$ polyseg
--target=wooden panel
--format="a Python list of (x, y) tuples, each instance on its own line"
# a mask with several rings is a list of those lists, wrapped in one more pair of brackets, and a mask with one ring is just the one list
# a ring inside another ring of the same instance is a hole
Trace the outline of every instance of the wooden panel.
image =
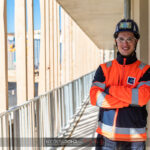
[(57, 32), (58, 34), (57, 29), (57, 8), (56, 1), (54, 0), (54, 11), (53, 9), (54, 13), (54, 32), (53, 37), (54, 47), (53, 56), (54, 68), (53, 77), (54, 75), (53, 81), (54, 79), (54, 89), (57, 85), (58, 78), (57, 74), (58, 60), (57, 62), (58, 57), (57, 59), (58, 48), (57, 43), (57, 36), (58, 36)]
[(54, 69), (53, 66), (54, 68), (53, 64), (54, 64), (53, 60), (53, 56), (54, 44), (53, 42), (54, 38), (53, 40), (54, 28), (54, 10), (53, 12), (54, 8), (54, 6), (53, 2), (54, 4), (53, 0), (50, 0), (50, 89), (53, 89), (54, 86), (53, 79), (54, 78), (53, 73)]
[(50, 89), (50, 1), (48, 0), (46, 0), (46, 90), (49, 91)]
[(69, 43), (70, 47), (70, 80), (73, 80), (73, 23), (71, 18), (70, 20), (70, 25), (69, 32), (70, 36), (69, 41), (70, 45)]
[(65, 47), (64, 52), (65, 52), (66, 66), (65, 70), (66, 74), (65, 79), (66, 77), (65, 81), (66, 80), (65, 82), (69, 82), (69, 77), (70, 73), (69, 75), (70, 70), (69, 65), (69, 56), (70, 52), (69, 47), (69, 17), (67, 13), (65, 13), (65, 44), (64, 42), (65, 46), (64, 44)]
[(59, 5), (57, 2), (57, 4), (56, 8), (57, 6), (56, 10), (57, 18), (56, 22), (57, 26), (57, 86), (60, 86), (60, 28), (59, 15), (60, 15), (59, 12)]
[(65, 50), (65, 39), (66, 41), (65, 36), (65, 13), (63, 9), (62, 8), (61, 14), (62, 18), (61, 16), (62, 24), (61, 22), (62, 26), (62, 30), (61, 34), (62, 42), (62, 55), (61, 70), (61, 84), (63, 84), (67, 81), (65, 80), (66, 72), (65, 71), (66, 65)]
[(28, 60), (27, 58), (28, 62), (28, 99), (32, 99), (34, 96), (34, 34), (33, 19), (33, 0), (27, 0), (27, 4), (28, 20)]
[(80, 52), (80, 45), (82, 41), (81, 40), (81, 36), (79, 31), (79, 27), (77, 27), (76, 41), (77, 42), (76, 45), (77, 43), (76, 48), (76, 67), (77, 65), (76, 72), (76, 78), (78, 78), (79, 77), (81, 73), (79, 72), (81, 72), (80, 61), (80, 54), (79, 56)]
[[(83, 55), (82, 59), (83, 65), (83, 74), (84, 74), (88, 73), (86, 72), (87, 66), (86, 58), (88, 54), (89, 56), (89, 52), (87, 52), (88, 48), (87, 49), (87, 44), (84, 44), (83, 49), (82, 47)], [(84, 38), (85, 43), (86, 42), (86, 38)]]
[(74, 37), (75, 45), (75, 50), (74, 54), (75, 52), (74, 57), (75, 61), (74, 68), (74, 78), (77, 78), (78, 64), (77, 50), (78, 48), (78, 30), (76, 25), (75, 23), (74, 29), (74, 33), (75, 39)]
[(76, 37), (76, 29), (75, 24), (76, 23), (72, 22), (72, 63), (73, 67), (71, 68), (73, 68), (72, 73), (73, 73), (73, 77), (71, 78), (75, 79), (75, 72), (76, 74), (75, 68), (76, 62), (74, 61), (76, 60), (75, 57), (76, 52), (75, 54), (76, 49), (76, 45), (75, 41)]
[(45, 18), (46, 14), (45, 16), (45, 0), (40, 0), (40, 4), (41, 16), (41, 32), (40, 39), (41, 37), (40, 42), (40, 58), (39, 73), (39, 92), (38, 90), (39, 94), (40, 94), (44, 93), (46, 90), (46, 30), (45, 32), (46, 27), (45, 24), (46, 26)]
[(7, 109), (8, 107), (8, 74), (7, 57), (7, 25), (6, 20), (7, 22), (6, 15), (6, 0), (2, 0), (0, 6), (0, 23), (1, 21), (0, 26), (0, 99), (1, 97), (0, 112), (1, 112)]
[(26, 8), (25, 4), (26, 4), (25, 0), (15, 0), (15, 35), (16, 53), (16, 68), (17, 86), (17, 104), (20, 104), (27, 100), (27, 59), (26, 42)]

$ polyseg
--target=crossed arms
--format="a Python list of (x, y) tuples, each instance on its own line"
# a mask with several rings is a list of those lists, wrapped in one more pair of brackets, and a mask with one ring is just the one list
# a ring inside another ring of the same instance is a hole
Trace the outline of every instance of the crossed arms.
[(94, 105), (104, 108), (110, 109), (127, 107), (130, 105), (138, 106), (141, 107), (147, 104), (147, 103), (150, 99), (150, 67), (139, 81), (138, 85), (134, 88), (131, 88), (123, 86), (114, 86), (106, 87), (105, 83), (105, 79), (104, 74), (100, 65), (96, 72), (91, 89), (90, 90), (90, 94), (91, 104)]

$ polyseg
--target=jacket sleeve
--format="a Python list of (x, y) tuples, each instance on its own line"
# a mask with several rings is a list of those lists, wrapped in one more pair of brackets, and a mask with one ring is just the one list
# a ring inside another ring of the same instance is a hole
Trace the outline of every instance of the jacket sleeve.
[(118, 98), (114, 97), (107, 92), (107, 89), (105, 83), (105, 77), (102, 69), (101, 66), (99, 66), (95, 74), (94, 78), (90, 91), (90, 96), (91, 104), (94, 105), (104, 108), (110, 109), (119, 108), (127, 107), (130, 105), (126, 102), (122, 101), (121, 102)]
[(143, 106), (147, 104), (150, 99), (150, 67), (139, 81), (138, 85), (134, 88), (132, 88), (121, 86), (112, 86), (109, 88), (109, 92), (113, 97), (120, 98), (118, 99), (124, 102), (127, 102), (128, 104), (142, 107)]

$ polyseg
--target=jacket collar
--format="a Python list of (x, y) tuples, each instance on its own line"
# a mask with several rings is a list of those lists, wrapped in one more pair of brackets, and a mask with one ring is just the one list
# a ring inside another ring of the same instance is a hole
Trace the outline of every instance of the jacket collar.
[(122, 56), (118, 51), (117, 53), (117, 58), (116, 59), (119, 64), (123, 65), (124, 59), (125, 57), (126, 61), (126, 65), (134, 63), (136, 60), (137, 62), (136, 52), (132, 53), (130, 56), (126, 57)]

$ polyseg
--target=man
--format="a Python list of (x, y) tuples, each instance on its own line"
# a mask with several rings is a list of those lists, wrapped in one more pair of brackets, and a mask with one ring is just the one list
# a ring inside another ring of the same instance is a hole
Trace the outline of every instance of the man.
[(129, 19), (123, 19), (117, 24), (115, 33), (114, 34), (115, 41), (118, 51), (117, 58), (112, 61), (100, 65), (97, 70), (95, 74), (90, 93), (91, 104), (100, 107), (100, 111), (99, 116), (97, 132), (98, 133), (96, 149), (99, 150), (113, 150), (117, 149), (122, 150), (145, 150), (146, 133), (147, 115), (146, 105), (150, 99), (150, 66), (143, 63), (137, 59), (136, 54), (136, 47), (140, 36), (137, 24), (133, 20)]

